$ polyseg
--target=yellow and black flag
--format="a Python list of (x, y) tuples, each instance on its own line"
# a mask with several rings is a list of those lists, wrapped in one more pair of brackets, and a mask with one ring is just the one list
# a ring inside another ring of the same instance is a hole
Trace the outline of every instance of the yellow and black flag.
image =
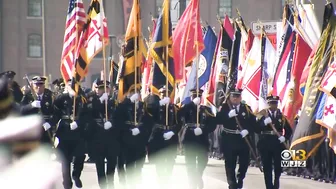
[(77, 94), (78, 92), (80, 83), (88, 73), (88, 67), (95, 55), (99, 53), (109, 42), (108, 34), (107, 21), (105, 16), (103, 7), (100, 0), (92, 0), (88, 10), (88, 16), (86, 24), (84, 26), (83, 31), (80, 37), (78, 46), (77, 47), (77, 52), (75, 56), (79, 56), (76, 60), (75, 67), (73, 70), (72, 87)]
[[(336, 17), (334, 14), (330, 14), (328, 19), (328, 23), (322, 34), (316, 54), (312, 63), (306, 85), (305, 93), (304, 98), (304, 105), (300, 116), (298, 125), (297, 125), (292, 139), (291, 150), (304, 150), (306, 154), (301, 154), (302, 158), (307, 158), (314, 154), (317, 150), (320, 145), (324, 140), (326, 134), (321, 126), (316, 123), (316, 114), (321, 100), (324, 93), (318, 89), (321, 84), (322, 78), (328, 68), (328, 65), (332, 60), (335, 54), (335, 50), (336, 46), (335, 43), (336, 31)], [(329, 9), (333, 12), (334, 11), (330, 9), (330, 5), (325, 8)]]
[(140, 5), (139, 0), (134, 0), (126, 32), (125, 37), (125, 41), (126, 43), (123, 50), (123, 55), (124, 59), (119, 77), (119, 81), (118, 100), (119, 102), (123, 100), (125, 96), (130, 90), (137, 88), (141, 86), (141, 66), (143, 58), (147, 54), (144, 42), (142, 38), (141, 32)]
[(150, 54), (154, 61), (155, 62), (153, 70), (153, 78), (151, 90), (154, 94), (158, 94), (161, 87), (165, 86), (169, 89), (168, 95), (170, 99), (174, 99), (175, 89), (175, 82), (174, 67), (172, 45), (172, 26), (170, 14), (170, 0), (164, 0), (163, 5), (162, 12), (159, 17), (157, 23), (153, 38), (152, 43), (150, 50)]

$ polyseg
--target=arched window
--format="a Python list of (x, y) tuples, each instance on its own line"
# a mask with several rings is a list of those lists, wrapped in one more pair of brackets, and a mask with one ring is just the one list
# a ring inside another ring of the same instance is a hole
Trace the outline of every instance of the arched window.
[(42, 15), (42, 0), (28, 0), (28, 17), (41, 17)]
[(230, 17), (232, 17), (232, 0), (219, 0), (218, 3), (218, 14), (222, 19), (225, 15), (225, 14), (229, 16)]
[(41, 35), (37, 34), (31, 34), (29, 35), (28, 36), (28, 57), (37, 58), (43, 57), (42, 56), (42, 39)]

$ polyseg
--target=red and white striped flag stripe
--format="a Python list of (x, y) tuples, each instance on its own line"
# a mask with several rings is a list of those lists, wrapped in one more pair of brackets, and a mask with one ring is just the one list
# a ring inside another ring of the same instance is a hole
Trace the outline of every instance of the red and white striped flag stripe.
[(76, 58), (76, 50), (78, 45), (79, 37), (83, 27), (86, 22), (86, 14), (84, 9), (84, 5), (82, 1), (83, 0), (70, 0), (67, 14), (65, 31), (63, 47), (60, 70), (63, 78), (66, 81), (72, 78), (72, 72), (75, 62)]

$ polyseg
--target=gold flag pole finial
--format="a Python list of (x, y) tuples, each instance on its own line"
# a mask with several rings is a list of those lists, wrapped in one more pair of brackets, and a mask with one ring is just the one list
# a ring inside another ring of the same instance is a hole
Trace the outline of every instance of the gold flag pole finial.
[(216, 18), (220, 25), (222, 25), (222, 22), (220, 16), (217, 14)]
[(240, 12), (238, 8), (236, 8), (236, 12), (239, 18), (240, 16), (241, 18), (241, 16)]

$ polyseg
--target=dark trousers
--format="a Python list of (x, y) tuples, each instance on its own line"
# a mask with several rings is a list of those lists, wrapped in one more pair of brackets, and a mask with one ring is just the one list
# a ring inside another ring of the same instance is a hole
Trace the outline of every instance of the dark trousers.
[[(155, 165), (157, 177), (160, 185), (160, 188), (169, 188), (170, 179), (172, 174), (177, 152), (177, 141), (176, 143), (171, 145), (167, 144), (160, 147), (154, 144), (149, 144), (148, 153), (148, 158), (150, 163)], [(168, 143), (168, 140), (164, 142)]]
[(125, 167), (126, 159), (125, 161), (125, 156), (124, 152), (123, 147), (121, 147), (119, 153), (117, 157), (117, 166), (119, 181), (119, 183), (124, 184), (126, 184), (126, 178), (125, 171), (126, 173)]
[(81, 173), (83, 169), (85, 157), (84, 150), (85, 152), (85, 145), (83, 141), (81, 140), (63, 140), (61, 138), (59, 143), (58, 148), (62, 154), (64, 159), (62, 161), (62, 167), (63, 185), (65, 189), (69, 189), (72, 188), (73, 183), (72, 182), (70, 171), (71, 171), (71, 163), (74, 157), (73, 166), (72, 176), (73, 178), (77, 178), (79, 179), (81, 175)]
[[(229, 148), (223, 147), (226, 174), (227, 176), (227, 181), (229, 185), (229, 189), (233, 189), (242, 188), (243, 186), (243, 179), (245, 178), (249, 163), (250, 159), (249, 154), (250, 156), (250, 151), (246, 144), (246, 146), (244, 146), (240, 147), (242, 148), (231, 148), (227, 146)], [(237, 160), (238, 158), (239, 167), (237, 175), (235, 170), (236, 168)]]
[[(266, 189), (279, 189), (279, 182), (282, 171), (281, 164), (281, 151), (283, 150), (275, 147), (274, 148), (268, 149), (264, 149), (260, 150), (262, 165), (263, 163), (263, 170)], [(273, 181), (273, 176), (272, 171), (274, 166), (274, 184)]]
[(144, 165), (146, 156), (145, 145), (141, 146), (142, 145), (137, 145), (132, 147), (127, 145), (124, 152), (125, 153), (126, 167), (126, 174), (127, 184), (132, 185), (130, 186), (138, 184), (141, 182), (141, 174), (143, 166)]
[[(114, 187), (114, 175), (117, 162), (117, 154), (106, 154), (108, 155), (101, 154), (97, 154), (95, 157), (95, 162), (97, 173), (99, 186), (102, 188), (106, 186), (108, 186), (112, 188)], [(105, 157), (107, 161), (107, 170), (105, 170)]]
[(203, 189), (204, 186), (203, 181), (203, 174), (208, 162), (208, 148), (204, 146), (195, 144), (184, 144), (185, 150), (185, 160), (186, 164), (189, 183), (190, 189)]

